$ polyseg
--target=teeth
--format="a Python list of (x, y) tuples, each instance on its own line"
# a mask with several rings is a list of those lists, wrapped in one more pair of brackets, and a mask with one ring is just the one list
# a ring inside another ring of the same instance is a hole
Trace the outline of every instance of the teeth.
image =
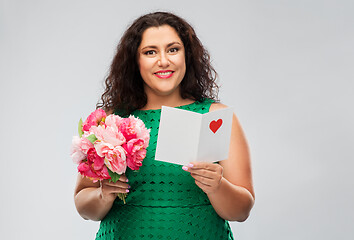
[(155, 73), (158, 75), (167, 75), (172, 74), (172, 71), (168, 71), (170, 72), (161, 72)]

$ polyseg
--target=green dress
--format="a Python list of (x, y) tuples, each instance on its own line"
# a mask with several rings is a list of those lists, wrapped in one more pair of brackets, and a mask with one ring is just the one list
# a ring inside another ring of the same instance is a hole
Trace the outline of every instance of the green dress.
[[(214, 240), (233, 239), (233, 235), (228, 222), (218, 216), (211, 204), (207, 196), (195, 183), (189, 172), (182, 170), (182, 166), (155, 160), (155, 154), (161, 110), (136, 110), (131, 114), (143, 120), (148, 129), (151, 129), (149, 146), (147, 149), (147, 154), (138, 172), (134, 172), (128, 169), (126, 173), (131, 187), (125, 205), (118, 197), (115, 201), (111, 209), (101, 222), (99, 231), (97, 232), (96, 239), (101, 240), (113, 239), (117, 240), (146, 239), (153, 240), (157, 239), (184, 240), (208, 240), (206, 239)], [(210, 106), (213, 101), (209, 99), (206, 99), (201, 102), (195, 102), (191, 104), (181, 106), (177, 108), (200, 113), (205, 113), (209, 111)]]

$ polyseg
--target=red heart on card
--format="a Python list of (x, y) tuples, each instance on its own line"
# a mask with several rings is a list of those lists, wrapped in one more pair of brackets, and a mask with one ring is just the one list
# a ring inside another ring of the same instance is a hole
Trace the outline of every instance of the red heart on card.
[(223, 119), (218, 119), (217, 121), (213, 120), (214, 121), (210, 122), (209, 127), (213, 133), (217, 133), (216, 132), (221, 126), (223, 121), (221, 120)]

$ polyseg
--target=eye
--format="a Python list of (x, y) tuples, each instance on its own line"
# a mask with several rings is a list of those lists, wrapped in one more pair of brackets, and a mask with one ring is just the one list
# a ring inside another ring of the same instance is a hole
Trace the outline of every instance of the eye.
[(153, 50), (149, 50), (143, 53), (146, 55), (154, 55), (155, 53), (155, 51)]
[(168, 50), (170, 51), (168, 52), (173, 53), (177, 53), (179, 50), (179, 48), (175, 47)]

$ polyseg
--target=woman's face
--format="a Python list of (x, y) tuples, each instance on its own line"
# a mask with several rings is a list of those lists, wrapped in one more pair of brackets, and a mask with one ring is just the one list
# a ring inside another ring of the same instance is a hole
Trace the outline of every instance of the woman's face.
[(144, 81), (144, 87), (147, 95), (152, 94), (160, 96), (166, 96), (179, 93), (179, 86), (186, 72), (185, 57), (185, 51), (183, 43), (174, 28), (168, 25), (164, 25), (157, 27), (151, 27), (145, 30), (142, 36), (142, 40), (138, 50), (138, 63), (141, 76)]

